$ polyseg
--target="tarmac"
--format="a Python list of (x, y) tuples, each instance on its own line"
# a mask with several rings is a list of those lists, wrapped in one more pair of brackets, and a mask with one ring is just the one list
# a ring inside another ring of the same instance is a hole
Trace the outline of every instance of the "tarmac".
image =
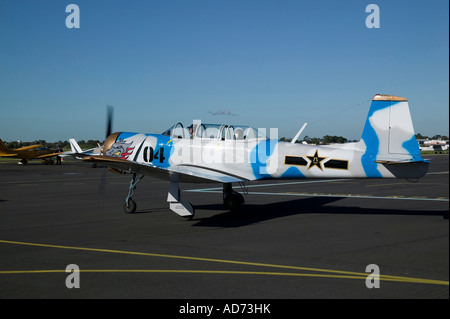
[[(118, 175), (77, 160), (67, 160), (61, 165), (41, 165), (38, 160), (22, 166), (12, 162), (0, 164), (0, 299), (7, 299), (170, 299), (195, 300), (210, 299), (233, 300), (320, 299), (449, 299), (449, 155), (427, 155), (431, 163), (429, 173), (417, 182), (400, 179), (347, 179), (258, 181), (249, 185), (244, 204), (237, 213), (227, 213), (222, 204), (221, 184), (182, 184), (182, 197), (195, 205), (196, 215), (192, 220), (184, 220), (170, 210), (167, 202), (168, 182), (147, 176), (138, 184), (133, 198), (137, 204), (137, 213), (124, 214), (123, 207), (131, 175)], [(70, 269), (79, 269), (80, 273), (70, 273)]]

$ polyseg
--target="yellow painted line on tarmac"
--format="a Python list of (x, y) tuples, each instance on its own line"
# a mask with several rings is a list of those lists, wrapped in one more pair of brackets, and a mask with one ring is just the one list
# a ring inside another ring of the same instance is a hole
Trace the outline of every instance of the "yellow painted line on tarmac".
[[(448, 282), (444, 281), (402, 277), (388, 276), (376, 276), (369, 274), (365, 274), (364, 276), (350, 275), (322, 274), (295, 273), (283, 272), (268, 272), (246, 271), (209, 270), (177, 270), (155, 269), (81, 269), (76, 272), (85, 273), (147, 273), (190, 274), (211, 274), (234, 275), (254, 275), (277, 276), (307, 277), (322, 278), (345, 279), (353, 279), (366, 280), (369, 275), (373, 278), (378, 278), (383, 281), (414, 283), (441, 285), (448, 285)], [(11, 270), (9, 271), (0, 271), (0, 275), (3, 274), (39, 274), (62, 273), (66, 273), (69, 271), (63, 270)]]
[[(74, 272), (87, 273), (170, 273), (193, 274), (224, 274), (247, 275), (261, 275), (284, 276), (321, 277), (336, 278), (361, 279), (366, 279), (368, 274), (364, 277), (360, 276), (342, 275), (311, 274), (280, 272), (268, 272), (246, 271), (209, 270), (177, 270), (155, 269), (82, 269)], [(13, 271), (0, 271), (0, 274), (37, 274), (60, 273), (66, 273), (69, 271), (63, 270), (17, 270)]]
[[(277, 272), (234, 271), (202, 270), (116, 270), (112, 269), (94, 270), (82, 270), (82, 272), (104, 272), (159, 273), (186, 273), (209, 274), (236, 274), (259, 275), (294, 276), (309, 277), (345, 278), (354, 279), (365, 279), (373, 274), (345, 271), (293, 266), (259, 263), (218, 259), (184, 256), (149, 253), (115, 250), (92, 248), (32, 243), (0, 240), (0, 243), (53, 248), (77, 250), (108, 253), (123, 254), (156, 257), (201, 261), (242, 265), (263, 267), (287, 269), (318, 272), (332, 273), (330, 274), (311, 274), (299, 273)], [(448, 281), (414, 278), (386, 275), (379, 275), (380, 280), (401, 282), (445, 285), (449, 285)], [(20, 270), (18, 271), (0, 271), (0, 274), (29, 273), (46, 273), (65, 272), (65, 270)]]

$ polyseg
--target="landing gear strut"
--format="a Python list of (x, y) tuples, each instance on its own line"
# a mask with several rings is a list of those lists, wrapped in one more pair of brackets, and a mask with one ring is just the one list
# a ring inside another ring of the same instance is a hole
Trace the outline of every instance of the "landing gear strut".
[[(191, 203), (181, 199), (179, 185), (179, 175), (175, 173), (170, 176), (170, 186), (167, 199), (171, 210), (180, 216), (189, 220), (193, 218), (195, 214), (195, 210)], [(224, 206), (232, 212), (236, 212), (245, 201), (242, 195), (232, 189), (232, 183), (223, 183), (223, 200)], [(136, 179), (136, 173), (133, 173), (128, 192), (125, 202), (124, 209), (126, 213), (131, 214), (135, 212), (137, 207), (136, 203), (132, 198), (137, 184), (141, 181), (144, 176), (143, 175)], [(247, 192), (245, 186), (242, 182), (241, 186), (246, 194)]]
[(224, 206), (232, 212), (236, 212), (239, 208), (245, 201), (243, 197), (239, 192), (233, 191), (231, 183), (224, 183), (223, 186), (223, 200)]
[(168, 195), (167, 200), (169, 202), (171, 210), (180, 216), (189, 220), (193, 218), (195, 214), (195, 210), (191, 203), (181, 199), (179, 185), (179, 175), (175, 173), (170, 178), (170, 186)]
[(129, 188), (128, 194), (125, 200), (125, 202), (124, 209), (126, 213), (131, 214), (135, 212), (137, 207), (136, 203), (132, 198), (133, 193), (134, 195), (134, 190), (136, 189), (136, 185), (141, 181), (144, 176), (145, 175), (143, 175), (136, 180), (136, 173), (133, 173)]

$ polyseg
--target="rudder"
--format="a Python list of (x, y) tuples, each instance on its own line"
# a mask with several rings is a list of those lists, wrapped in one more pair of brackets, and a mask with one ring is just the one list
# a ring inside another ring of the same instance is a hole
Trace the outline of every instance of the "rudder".
[(0, 151), (4, 152), (8, 151), (8, 149), (3, 141), (0, 139)]
[(73, 138), (69, 139), (69, 140), (71, 148), (71, 151), (74, 153), (82, 153), (82, 151), (78, 144), (74, 138)]
[(402, 97), (387, 95), (377, 95), (374, 96), (366, 121), (361, 139), (364, 143), (366, 147), (366, 152), (376, 157), (381, 156), (393, 156), (408, 157), (412, 159), (420, 156), (420, 150), (415, 135), (407, 99)]

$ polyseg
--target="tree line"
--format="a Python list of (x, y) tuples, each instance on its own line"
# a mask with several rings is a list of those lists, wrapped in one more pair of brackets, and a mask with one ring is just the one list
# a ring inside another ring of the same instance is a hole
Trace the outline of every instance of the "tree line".
[(448, 140), (449, 138), (448, 136), (442, 135), (435, 135), (431, 137), (422, 135), (423, 134), (418, 133), (414, 136), (416, 136), (416, 139), (435, 140)]
[[(300, 143), (304, 141), (309, 144), (317, 144), (315, 145), (324, 144), (339, 144), (351, 142), (356, 142), (359, 140), (348, 140), (347, 138), (340, 136), (336, 136), (326, 135), (321, 138), (305, 136), (302, 141), (299, 140), (295, 143)], [(447, 140), (450, 138), (447, 136), (438, 134), (431, 137), (418, 133), (415, 135), (417, 140)], [(285, 141), (289, 142), (293, 139), (289, 138), (283, 137), (279, 141)]]

